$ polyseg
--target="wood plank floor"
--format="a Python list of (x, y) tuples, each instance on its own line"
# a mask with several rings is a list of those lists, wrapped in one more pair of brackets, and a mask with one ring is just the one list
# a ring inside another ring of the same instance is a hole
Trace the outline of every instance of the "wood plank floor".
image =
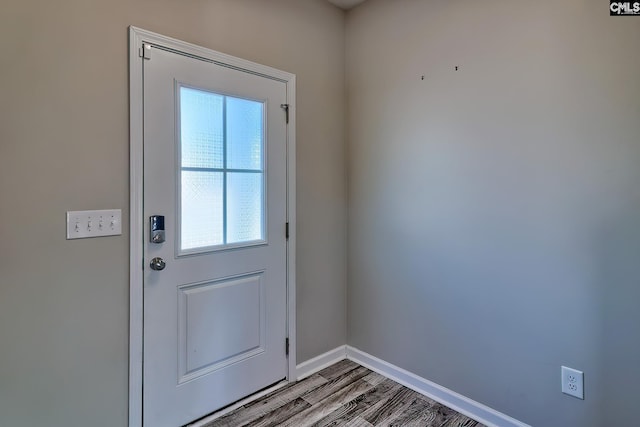
[(285, 426), (299, 427), (310, 426), (337, 426), (360, 427), (383, 426), (462, 427), (483, 427), (481, 424), (446, 407), (385, 377), (348, 360), (343, 360), (301, 381), (290, 384), (208, 423), (203, 427), (231, 427), (250, 426), (254, 427)]

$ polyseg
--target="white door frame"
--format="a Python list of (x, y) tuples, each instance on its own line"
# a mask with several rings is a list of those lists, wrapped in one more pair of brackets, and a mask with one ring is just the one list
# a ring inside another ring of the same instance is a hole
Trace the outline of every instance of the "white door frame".
[(288, 381), (296, 381), (296, 339), (295, 248), (296, 236), (295, 197), (296, 191), (295, 170), (295, 75), (195, 45), (131, 26), (129, 30), (129, 84), (130, 106), (130, 310), (129, 333), (129, 427), (142, 427), (143, 371), (143, 238), (144, 227), (143, 212), (143, 92), (142, 45), (160, 46), (190, 55), (210, 62), (279, 80), (286, 84), (289, 123), (287, 129), (287, 220), (290, 229), (287, 245), (287, 332), (290, 349), (288, 357)]

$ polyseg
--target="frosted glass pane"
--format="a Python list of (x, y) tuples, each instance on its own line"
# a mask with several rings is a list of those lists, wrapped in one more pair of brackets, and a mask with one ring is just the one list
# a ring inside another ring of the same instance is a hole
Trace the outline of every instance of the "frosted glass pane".
[(181, 145), (182, 167), (223, 168), (223, 140), (224, 136), (223, 123), (223, 110), (224, 96), (196, 89), (181, 87), (180, 92)]
[(223, 172), (200, 172), (182, 171), (181, 196), (181, 249), (184, 250), (223, 244)]
[(227, 237), (228, 243), (236, 243), (263, 239), (263, 177), (262, 173), (228, 173), (227, 178)]
[(263, 103), (259, 102), (230, 97), (227, 97), (226, 124), (227, 122), (227, 168), (234, 169), (247, 169), (262, 170), (263, 136)]

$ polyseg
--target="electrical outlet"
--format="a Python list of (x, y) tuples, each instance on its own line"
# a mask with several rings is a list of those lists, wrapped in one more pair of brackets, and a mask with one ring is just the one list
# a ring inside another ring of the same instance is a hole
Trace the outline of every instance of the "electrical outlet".
[(584, 376), (583, 372), (563, 366), (561, 368), (562, 388), (562, 392), (569, 395), (576, 397), (580, 399), (584, 399)]

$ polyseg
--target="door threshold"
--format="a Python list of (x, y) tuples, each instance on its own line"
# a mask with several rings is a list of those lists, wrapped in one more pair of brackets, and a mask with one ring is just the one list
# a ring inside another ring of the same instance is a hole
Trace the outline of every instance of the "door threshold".
[(201, 427), (217, 419), (222, 417), (235, 410), (245, 405), (261, 398), (289, 384), (288, 379), (284, 379), (279, 382), (265, 388), (249, 396), (227, 406), (222, 408), (215, 412), (191, 423), (186, 425), (185, 427)]

